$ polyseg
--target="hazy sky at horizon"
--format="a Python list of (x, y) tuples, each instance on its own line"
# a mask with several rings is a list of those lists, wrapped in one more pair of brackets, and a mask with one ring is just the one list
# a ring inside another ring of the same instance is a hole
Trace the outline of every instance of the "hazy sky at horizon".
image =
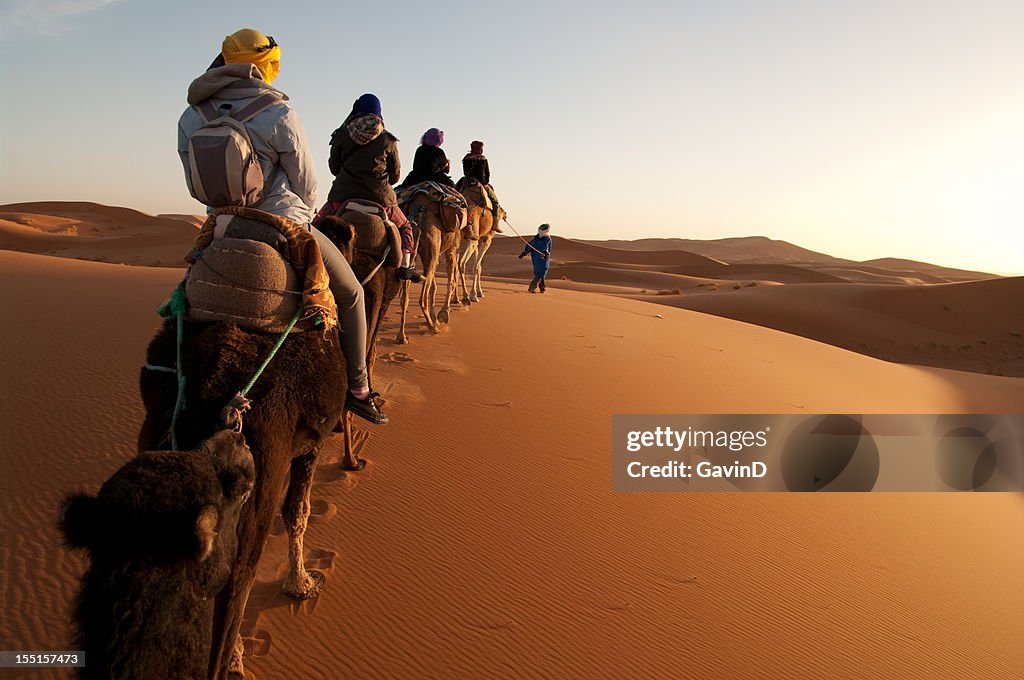
[(472, 139), (484, 139), (496, 187), (517, 229), (527, 234), (545, 220), (561, 235), (584, 238), (771, 236), (837, 256), (859, 259), (894, 256), (1003, 273), (1024, 272), (1024, 7), (1019, 0), (863, 2), (594, 2), (576, 7), (540, 2), (329, 3), (325, 2), (167, 3), (156, 0), (4, 0), (0, 6), (0, 203), (36, 200), (89, 200), (151, 212), (201, 212), (186, 191), (174, 137), (187, 86), (214, 58), (225, 35), (243, 26), (274, 35), (283, 50), (281, 74), (274, 84), (289, 95), (303, 119), (317, 162), (322, 200), (332, 180), (326, 166), (329, 137), (363, 91), (380, 95), (386, 124), (398, 137), (406, 171), (423, 130), (434, 125), (446, 130), (445, 148), (456, 170)]

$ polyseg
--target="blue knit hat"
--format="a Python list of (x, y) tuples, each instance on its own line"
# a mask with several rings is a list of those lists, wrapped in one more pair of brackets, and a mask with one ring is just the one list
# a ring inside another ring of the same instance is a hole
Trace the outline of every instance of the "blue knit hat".
[(352, 113), (371, 113), (382, 119), (381, 104), (377, 96), (368, 93), (360, 96), (354, 103)]

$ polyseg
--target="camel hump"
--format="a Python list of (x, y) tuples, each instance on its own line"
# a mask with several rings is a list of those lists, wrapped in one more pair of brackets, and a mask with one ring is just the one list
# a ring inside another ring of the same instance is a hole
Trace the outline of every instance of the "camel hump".
[(187, 319), (195, 321), (231, 321), (246, 329), (264, 332), (282, 332), (297, 312), (302, 301), (303, 286), (296, 272), (276, 248), (262, 241), (249, 238), (236, 238), (225, 235), (212, 241), (192, 266), (185, 284), (186, 297), (188, 304)]
[(247, 239), (264, 243), (283, 253), (287, 251), (287, 240), (281, 232), (265, 222), (240, 216), (228, 215), (222, 215), (217, 217), (217, 222), (214, 232), (214, 239), (225, 238)]
[(389, 219), (386, 207), (376, 202), (364, 199), (348, 199), (340, 203), (334, 216), (351, 226), (355, 235), (354, 250), (373, 259), (387, 258), (385, 262), (388, 266), (398, 266), (401, 261), (401, 238), (397, 226)]
[(479, 206), (482, 206), (489, 211), (493, 211), (494, 206), (486, 188), (480, 181), (472, 177), (462, 177), (456, 185), (456, 187), (463, 195), (467, 201)]
[(425, 218), (420, 212), (422, 210), (438, 224), (443, 233), (449, 233), (459, 231), (466, 227), (468, 220), (468, 211), (465, 205), (465, 199), (459, 194), (462, 204), (461, 206), (456, 203), (436, 200), (429, 194), (425, 192), (411, 194), (408, 202), (400, 205), (407, 215), (422, 226)]

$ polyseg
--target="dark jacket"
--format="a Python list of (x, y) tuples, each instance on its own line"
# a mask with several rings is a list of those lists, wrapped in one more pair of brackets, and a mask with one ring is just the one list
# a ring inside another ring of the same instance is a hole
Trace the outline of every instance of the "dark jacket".
[(392, 186), (400, 177), (400, 162), (397, 147), (397, 138), (383, 128), (383, 122), (371, 114), (351, 114), (339, 128), (332, 133), (329, 167), (335, 178), (328, 197), (329, 201), (343, 201), (351, 199), (362, 199), (374, 201), (385, 206), (393, 206), (397, 204), (395, 192)]
[(450, 166), (447, 156), (441, 148), (423, 144), (418, 147), (414, 157), (413, 169), (402, 183), (402, 188), (422, 182), (431, 181), (454, 187), (454, 183), (447, 173)]
[(474, 178), (482, 184), (486, 185), (490, 184), (489, 177), (489, 164), (487, 159), (481, 155), (467, 154), (462, 161), (464, 176)]

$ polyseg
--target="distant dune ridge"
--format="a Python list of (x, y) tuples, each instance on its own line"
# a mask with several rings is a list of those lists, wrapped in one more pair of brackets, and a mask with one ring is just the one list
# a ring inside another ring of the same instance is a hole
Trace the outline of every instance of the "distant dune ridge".
[(193, 240), (202, 218), (191, 216), (155, 217), (135, 210), (84, 202), (33, 202), (0, 206), (0, 250), (9, 250), (112, 263), (153, 266), (183, 267), (183, 254)]
[[(1024, 277), (1008, 278), (894, 257), (858, 262), (816, 252), (779, 240), (758, 236), (727, 238), (704, 241), (680, 238), (597, 241), (573, 240), (555, 236), (553, 261), (548, 280), (551, 287), (610, 294), (717, 315), (780, 330), (891, 361), (1011, 376), (1024, 375)], [(84, 202), (39, 202), (0, 206), (0, 249), (122, 264), (179, 267), (204, 217), (184, 214), (148, 215), (135, 210)], [(531, 275), (529, 265), (515, 258), (524, 246), (519, 237), (499, 236), (493, 243), (483, 269), (493, 279), (526, 281)]]

